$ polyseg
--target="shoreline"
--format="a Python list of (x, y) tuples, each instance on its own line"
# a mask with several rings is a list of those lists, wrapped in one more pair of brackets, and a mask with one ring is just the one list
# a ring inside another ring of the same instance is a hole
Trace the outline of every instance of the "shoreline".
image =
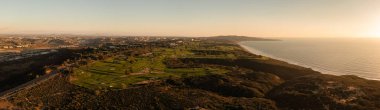
[[(247, 46), (241, 43), (245, 42), (249, 42), (247, 41), (241, 41), (243, 42), (239, 42), (235, 43), (237, 44), (244, 50), (252, 54), (265, 56), (266, 57), (277, 60), (282, 61), (283, 61), (290, 64), (299, 66), (307, 68), (311, 68), (311, 69), (319, 72), (323, 74), (336, 75), (334, 76), (351, 75), (353, 74), (347, 74), (339, 72), (330, 71), (326, 69), (321, 68), (300, 63), (301, 62), (293, 61), (291, 60), (278, 57), (272, 55), (261, 51), (251, 47)], [(356, 76), (369, 80), (371, 80), (380, 81), (380, 78), (370, 78), (357, 75), (353, 75)]]

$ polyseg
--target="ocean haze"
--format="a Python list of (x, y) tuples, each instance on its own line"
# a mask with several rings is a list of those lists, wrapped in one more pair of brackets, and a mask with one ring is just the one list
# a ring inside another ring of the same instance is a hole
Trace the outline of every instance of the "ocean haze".
[(242, 42), (241, 44), (253, 53), (271, 57), (277, 59), (287, 61), (291, 63), (297, 64), (309, 67), (327, 74), (344, 75), (355, 75), (370, 79), (380, 79), (380, 39), (376, 39), (342, 38), (339, 39), (335, 38), (294, 38), (292, 39), (285, 39), (282, 41), (259, 41)]

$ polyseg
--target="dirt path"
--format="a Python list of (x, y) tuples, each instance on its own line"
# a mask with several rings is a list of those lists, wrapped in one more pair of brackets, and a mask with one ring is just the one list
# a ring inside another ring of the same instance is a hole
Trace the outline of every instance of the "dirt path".
[(19, 92), (18, 91), (34, 87), (35, 86), (52, 78), (59, 75), (55, 71), (51, 73), (38, 78), (23, 84), (19, 86), (6, 91), (0, 93), (0, 100), (5, 99), (6, 99), (11, 96), (15, 93)]
[(15, 109), (13, 104), (12, 104), (5, 100), (0, 100), (0, 109)]
[(142, 71), (134, 73), (130, 73), (129, 75), (139, 75), (148, 74), (150, 70), (150, 68), (144, 68)]

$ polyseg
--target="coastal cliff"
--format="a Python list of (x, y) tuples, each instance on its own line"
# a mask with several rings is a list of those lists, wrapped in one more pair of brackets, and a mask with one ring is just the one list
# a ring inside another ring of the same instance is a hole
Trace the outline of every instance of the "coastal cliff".
[[(380, 82), (361, 78), (354, 76), (338, 76), (323, 74), (317, 71), (259, 55), (256, 55), (248, 52), (241, 47), (233, 40), (206, 40), (185, 44), (181, 47), (176, 47), (178, 52), (171, 52), (170, 49), (164, 48), (165, 52), (159, 53), (163, 55), (178, 56), (164, 58), (160, 60), (165, 66), (163, 72), (135, 73), (130, 73), (116, 77), (112, 77), (114, 81), (125, 78), (139, 76), (144, 77), (148, 77), (147, 80), (134, 79), (139, 81), (135, 83), (130, 83), (127, 87), (121, 86), (106, 87), (100, 86), (107, 82), (97, 82), (90, 84), (95, 80), (87, 81), (92, 78), (97, 79), (96, 74), (104, 75), (101, 78), (107, 78), (106, 74), (101, 72), (105, 70), (84, 74), (80, 72), (67, 75), (56, 76), (48, 81), (32, 88), (20, 91), (12, 96), (2, 101), (6, 103), (9, 108), (26, 108), (49, 109), (59, 108), (64, 109), (190, 109), (199, 110), (203, 109), (262, 110), (296, 110), (300, 109), (323, 110), (367, 110), (380, 109)], [(114, 57), (111, 62), (107, 60), (103, 62), (110, 63), (114, 66), (122, 65), (124, 61), (116, 61)], [(159, 70), (161, 66), (149, 67), (153, 70)], [(101, 62), (93, 62), (98, 69)], [(86, 65), (82, 68), (91, 68), (92, 65)], [(145, 58), (147, 54), (142, 54), (139, 58)]]

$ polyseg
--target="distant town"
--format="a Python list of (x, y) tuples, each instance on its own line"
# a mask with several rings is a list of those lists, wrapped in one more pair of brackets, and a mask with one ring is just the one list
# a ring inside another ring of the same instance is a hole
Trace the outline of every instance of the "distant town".
[(238, 42), (245, 41), (275, 41), (277, 40), (240, 36), (188, 37), (128, 36), (109, 37), (97, 36), (51, 35), (0, 35), (1, 48), (0, 63), (0, 109), (57, 109), (140, 109), (147, 110), (151, 109), (168, 110), (174, 109), (197, 110), (211, 109), (242, 110), (275, 110), (279, 109), (312, 110), (316, 107), (329, 106), (333, 109), (352, 110), (375, 110), (379, 108), (380, 82), (366, 79), (351, 75), (336, 76), (321, 73), (317, 71), (264, 56), (251, 53)]
[[(111, 48), (115, 48), (114, 44), (115, 45), (126, 45), (124, 46), (142, 45), (141, 43), (153, 42), (162, 41), (174, 41), (167, 44), (170, 46), (175, 46), (181, 43), (183, 43), (182, 38), (178, 37), (171, 37), (149, 36), (123, 36), (113, 37), (91, 36), (64, 35), (0, 35), (0, 62), (10, 61), (17, 60), (34, 56), (48, 54), (53, 52), (57, 52), (56, 49), (69, 48), (90, 48), (103, 47), (105, 46)], [(191, 38), (190, 40), (196, 41), (200, 39)]]

